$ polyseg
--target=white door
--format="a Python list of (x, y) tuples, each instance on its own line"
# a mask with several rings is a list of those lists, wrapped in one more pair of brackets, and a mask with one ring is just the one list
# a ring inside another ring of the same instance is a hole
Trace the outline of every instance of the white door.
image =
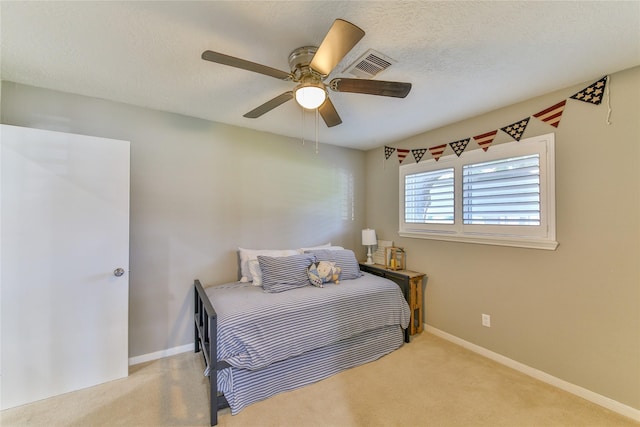
[[(4, 409), (127, 376), (128, 372), (129, 190), (129, 142), (12, 126), (0, 125), (0, 301), (1, 309), (0, 340), (0, 408)], [(122, 269), (122, 275), (113, 274), (116, 269)]]

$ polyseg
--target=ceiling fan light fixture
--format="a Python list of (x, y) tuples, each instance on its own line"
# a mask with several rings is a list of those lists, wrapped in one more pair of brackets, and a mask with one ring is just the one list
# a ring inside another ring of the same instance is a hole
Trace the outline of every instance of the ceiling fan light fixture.
[(327, 97), (326, 89), (320, 84), (301, 84), (295, 90), (295, 98), (299, 105), (306, 109), (312, 110), (321, 106), (325, 101)]

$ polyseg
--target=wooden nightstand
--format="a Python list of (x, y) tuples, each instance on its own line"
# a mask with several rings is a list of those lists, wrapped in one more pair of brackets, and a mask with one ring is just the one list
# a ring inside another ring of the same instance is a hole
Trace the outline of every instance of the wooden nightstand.
[(373, 274), (390, 279), (396, 283), (401, 289), (409, 306), (411, 313), (411, 317), (408, 331), (410, 335), (422, 332), (423, 328), (423, 281), (426, 274), (407, 270), (387, 270), (383, 265), (377, 264), (368, 265), (364, 263), (359, 263), (361, 271)]

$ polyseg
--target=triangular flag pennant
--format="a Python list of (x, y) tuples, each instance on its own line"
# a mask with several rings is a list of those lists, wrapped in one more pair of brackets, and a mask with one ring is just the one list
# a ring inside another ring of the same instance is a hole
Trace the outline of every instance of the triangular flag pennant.
[(557, 128), (559, 124), (564, 108), (565, 108), (566, 100), (563, 101), (533, 115), (535, 117), (541, 120), (546, 123), (551, 125)]
[(578, 92), (572, 96), (570, 98), (598, 105), (602, 102), (603, 96), (608, 76), (606, 76), (582, 90)]
[(528, 124), (530, 117), (527, 118), (514, 123), (505, 127), (500, 129), (509, 135), (517, 141), (520, 140)]
[(470, 140), (470, 138), (466, 138), (466, 139), (461, 140), (449, 143), (449, 144), (454, 151), (457, 156), (460, 157), (460, 156), (465, 149), (468, 144)]
[(405, 158), (409, 152), (409, 149), (403, 149), (397, 148), (399, 149), (396, 149), (398, 157), (399, 163), (402, 163)]
[(411, 151), (413, 155), (416, 162), (418, 164), (426, 152), (428, 150), (424, 148), (422, 149), (412, 149)]
[(431, 147), (430, 146), (429, 150), (435, 160), (438, 161), (439, 159), (442, 155), (447, 146), (447, 144), (437, 146)]
[(486, 152), (493, 141), (497, 133), (497, 130), (480, 135), (472, 137), (480, 147)]
[(388, 160), (390, 156), (394, 153), (396, 149), (392, 147), (386, 146), (384, 147), (385, 151), (385, 159), (387, 159)]

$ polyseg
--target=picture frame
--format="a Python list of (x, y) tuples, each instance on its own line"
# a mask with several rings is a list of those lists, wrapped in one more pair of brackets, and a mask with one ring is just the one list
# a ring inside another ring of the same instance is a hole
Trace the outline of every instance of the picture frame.
[(374, 264), (385, 265), (387, 264), (389, 260), (385, 260), (386, 248), (393, 247), (393, 241), (377, 240), (377, 246), (375, 251), (372, 256), (373, 258)]

